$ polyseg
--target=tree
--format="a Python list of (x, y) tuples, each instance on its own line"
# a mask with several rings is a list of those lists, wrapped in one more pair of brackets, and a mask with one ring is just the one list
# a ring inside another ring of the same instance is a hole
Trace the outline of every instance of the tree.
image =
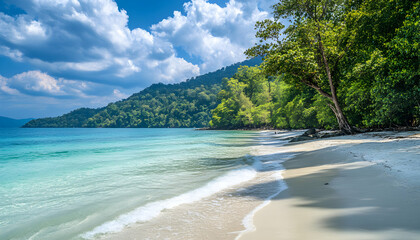
[(227, 129), (238, 128), (247, 128), (266, 127), (270, 125), (271, 121), (271, 116), (270, 114), (272, 106), (271, 98), (268, 85), (268, 81), (259, 67), (250, 67), (244, 66), (239, 68), (237, 73), (232, 78), (223, 80), (222, 89), (218, 95), (221, 103), (212, 111), (212, 120), (210, 125), (215, 128), (223, 128)]
[(346, 105), (344, 111), (349, 112), (347, 116), (351, 122), (370, 127), (418, 126), (420, 118), (420, 82), (419, 65), (420, 49), (419, 45), (420, 39), (420, 2), (409, 0), (365, 0), (363, 1), (352, 1), (351, 6), (353, 10), (351, 14), (353, 18), (352, 26), (357, 32), (353, 49), (352, 57), (348, 59), (348, 63), (351, 67), (346, 70), (346, 86), (341, 88), (341, 95), (345, 96)]
[(230, 129), (228, 128), (241, 128), (252, 124), (252, 119), (250, 115), (250, 111), (252, 107), (252, 103), (247, 96), (245, 96), (244, 90), (246, 87), (246, 83), (240, 82), (234, 78), (224, 79), (222, 89), (219, 93), (219, 95), (221, 102), (212, 112), (212, 119), (210, 125), (213, 127)]
[[(344, 0), (283, 0), (274, 6), (274, 20), (267, 19), (256, 24), (257, 33), (256, 37), (260, 39), (259, 43), (245, 52), (249, 56), (265, 56), (262, 66), (267, 75), (282, 75), (292, 84), (300, 83), (311, 87), (328, 100), (328, 105), (335, 114), (340, 130), (348, 134), (355, 133), (343, 112), (341, 104), (337, 95), (337, 89), (340, 85), (340, 65), (349, 52), (354, 40), (354, 33), (347, 28), (347, 11)], [(288, 18), (292, 24), (283, 31), (284, 26), (279, 20)]]

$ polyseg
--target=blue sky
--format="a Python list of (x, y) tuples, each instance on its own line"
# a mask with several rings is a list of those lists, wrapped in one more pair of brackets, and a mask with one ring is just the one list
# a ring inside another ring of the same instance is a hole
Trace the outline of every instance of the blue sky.
[(0, 116), (20, 118), (57, 116), (80, 107), (101, 107), (110, 102), (120, 100), (154, 83), (176, 83), (191, 77), (206, 73), (245, 59), (243, 52), (255, 43), (254, 30), (255, 22), (272, 16), (270, 6), (276, 2), (272, 0), (190, 0), (158, 0), (152, 1), (112, 0), (0, 0)]

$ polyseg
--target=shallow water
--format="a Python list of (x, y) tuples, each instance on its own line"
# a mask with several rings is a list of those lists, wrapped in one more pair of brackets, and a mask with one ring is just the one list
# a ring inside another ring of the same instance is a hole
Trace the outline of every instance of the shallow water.
[[(246, 158), (253, 162), (252, 165), (233, 170), (209, 183), (211, 185), (221, 183), (222, 188), (218, 188), (217, 192), (206, 196), (197, 201), (188, 202), (165, 209), (157, 216), (147, 221), (139, 221), (115, 233), (97, 234), (95, 239), (119, 240), (124, 239), (162, 239), (185, 240), (197, 239), (204, 240), (229, 240), (238, 239), (243, 233), (254, 230), (253, 217), (256, 212), (268, 204), (273, 197), (288, 187), (281, 175), (283, 168), (281, 163), (294, 156), (288, 149), (282, 148), (287, 141), (281, 140), (288, 133), (273, 136), (272, 132), (260, 132), (257, 138), (253, 138), (255, 142)], [(121, 222), (125, 217), (107, 223), (96, 229), (90, 233), (101, 233), (101, 227), (108, 228), (109, 224)], [(230, 184), (223, 184), (226, 178), (231, 179)], [(233, 181), (235, 176), (242, 176), (237, 181)], [(176, 199), (167, 199), (171, 202), (177, 203)], [(134, 210), (131, 214), (137, 215)], [(209, 189), (205, 185), (203, 189)], [(195, 190), (186, 194), (192, 194)]]
[(0, 129), (0, 239), (70, 239), (91, 238), (103, 233), (118, 232), (121, 228), (136, 222), (144, 222), (151, 221), (165, 209), (175, 208), (181, 204), (202, 200), (226, 190), (235, 185), (253, 178), (256, 173), (253, 159), (248, 157), (260, 133), (249, 131), (196, 131), (192, 129)]

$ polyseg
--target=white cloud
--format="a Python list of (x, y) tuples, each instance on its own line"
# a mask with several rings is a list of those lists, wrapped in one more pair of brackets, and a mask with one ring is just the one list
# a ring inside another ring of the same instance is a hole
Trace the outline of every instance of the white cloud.
[(45, 29), (40, 22), (35, 20), (29, 19), (29, 17), (24, 15), (20, 15), (15, 18), (4, 14), (0, 12), (0, 36), (8, 41), (13, 44), (23, 44), (21, 45), (35, 44), (39, 42), (47, 39), (47, 35)]
[(18, 95), (21, 93), (15, 89), (9, 87), (7, 83), (8, 79), (0, 75), (0, 90), (5, 93), (7, 94), (14, 95)]
[[(152, 82), (169, 81), (180, 81), (200, 73), (204, 73), (245, 59), (244, 50), (252, 45), (254, 38), (253, 28), (256, 21), (266, 18), (269, 14), (266, 9), (271, 1), (231, 0), (224, 7), (201, 0), (193, 0), (184, 4), (185, 14), (175, 11), (173, 15), (152, 26), (152, 32), (139, 28), (130, 30), (127, 25), (129, 18), (126, 11), (118, 9), (117, 3), (111, 0), (62, 0), (58, 1), (42, 0), (23, 0), (14, 3), (28, 14), (10, 16), (0, 13), (0, 54), (18, 61), (25, 61), (41, 69), (58, 75), (103, 83), (115, 82), (125, 87), (144, 86)], [(188, 63), (176, 49), (180, 49), (195, 60)], [(170, 64), (176, 71), (163, 70)]]
[(210, 3), (205, 0), (194, 0), (184, 4), (186, 15), (183, 15), (179, 12), (175, 11), (174, 16), (163, 20), (159, 23), (152, 26), (153, 34), (172, 43), (175, 47), (179, 47), (192, 56), (202, 59), (201, 72), (210, 71), (245, 59), (243, 52), (252, 45), (255, 40), (253, 29), (256, 21), (264, 19), (270, 16), (268, 12), (258, 8), (258, 1), (240, 1), (230, 0), (225, 7)]
[(61, 78), (55, 78), (45, 73), (38, 71), (27, 71), (8, 78), (0, 76), (0, 89), (3, 94), (16, 95), (38, 96), (62, 98), (85, 98), (101, 96), (109, 96), (114, 94), (117, 98), (118, 97), (123, 95), (115, 95), (116, 88), (115, 90), (113, 86), (107, 86), (95, 83), (83, 81), (69, 80)]
[[(245, 59), (243, 52), (254, 44), (254, 25), (257, 20), (261, 20), (270, 16), (270, 6), (277, 2), (273, 0), (229, 0), (223, 7), (204, 0), (192, 0), (184, 4), (184, 12), (175, 11), (173, 15), (162, 20), (151, 27), (150, 31), (141, 28), (129, 29), (128, 24), (129, 17), (126, 11), (118, 9), (117, 3), (112, 0), (9, 0), (26, 13), (14, 16), (10, 16), (0, 12), (0, 55), (28, 64), (31, 68), (41, 70), (21, 73), (9, 78), (0, 77), (0, 97), (3, 103), (19, 106), (18, 102), (30, 99), (37, 99), (37, 108), (40, 103), (75, 106), (101, 106), (111, 101), (118, 100), (155, 82), (173, 83), (226, 66)], [(27, 108), (31, 103), (25, 103), (21, 109)]]
[(117, 98), (119, 99), (123, 99), (129, 97), (129, 95), (123, 93), (119, 90), (118, 89), (114, 89), (113, 91), (113, 95)]
[(184, 79), (188, 77), (184, 74), (191, 72), (193, 76), (198, 75), (199, 75), (200, 71), (199, 67), (195, 65), (188, 62), (181, 58), (177, 58), (174, 56), (170, 57), (161, 62), (155, 64), (159, 70), (160, 76), (159, 78), (165, 80), (162, 82), (170, 83), (177, 82), (178, 79), (182, 78)]
[(59, 81), (48, 75), (44, 73), (37, 71), (30, 71), (28, 72), (22, 73), (14, 76), (9, 83), (11, 87), (25, 92), (38, 93), (42, 93), (54, 95), (63, 95), (64, 93), (61, 86), (59, 86)]
[(95, 72), (104, 70), (111, 64), (107, 62), (109, 61), (94, 61), (90, 62), (68, 62), (62, 63), (59, 67), (63, 70), (69, 70), (67, 69), (73, 70), (87, 72)]
[(0, 46), (0, 55), (3, 55), (8, 57), (14, 60), (15, 61), (19, 62), (23, 61), (23, 53), (18, 50), (12, 50), (9, 48), (4, 46)]
[(95, 108), (104, 106), (111, 102), (117, 101), (128, 97), (131, 93), (116, 86), (112, 86), (83, 81), (69, 80), (61, 78), (55, 78), (45, 73), (38, 71), (29, 71), (7, 78), (0, 75), (0, 102), (2, 102), (0, 110), (0, 115), (5, 115), (18, 118), (56, 116), (81, 107), (91, 107)]

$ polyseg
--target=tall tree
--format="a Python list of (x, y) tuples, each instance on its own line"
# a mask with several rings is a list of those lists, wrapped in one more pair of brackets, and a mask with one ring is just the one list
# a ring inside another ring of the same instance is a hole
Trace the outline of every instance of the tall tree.
[[(264, 61), (262, 65), (268, 75), (283, 75), (289, 82), (294, 83), (304, 84), (314, 89), (329, 101), (328, 105), (335, 114), (340, 130), (351, 135), (354, 131), (343, 112), (337, 93), (337, 89), (340, 85), (340, 64), (349, 52), (354, 40), (354, 34), (346, 25), (350, 15), (346, 14), (345, 0), (283, 0), (274, 6), (274, 20), (267, 19), (256, 24), (257, 32), (256, 36), (260, 39), (259, 43), (245, 52), (249, 56), (264, 56)], [(290, 19), (291, 24), (283, 31), (284, 25), (279, 21), (283, 19)]]

